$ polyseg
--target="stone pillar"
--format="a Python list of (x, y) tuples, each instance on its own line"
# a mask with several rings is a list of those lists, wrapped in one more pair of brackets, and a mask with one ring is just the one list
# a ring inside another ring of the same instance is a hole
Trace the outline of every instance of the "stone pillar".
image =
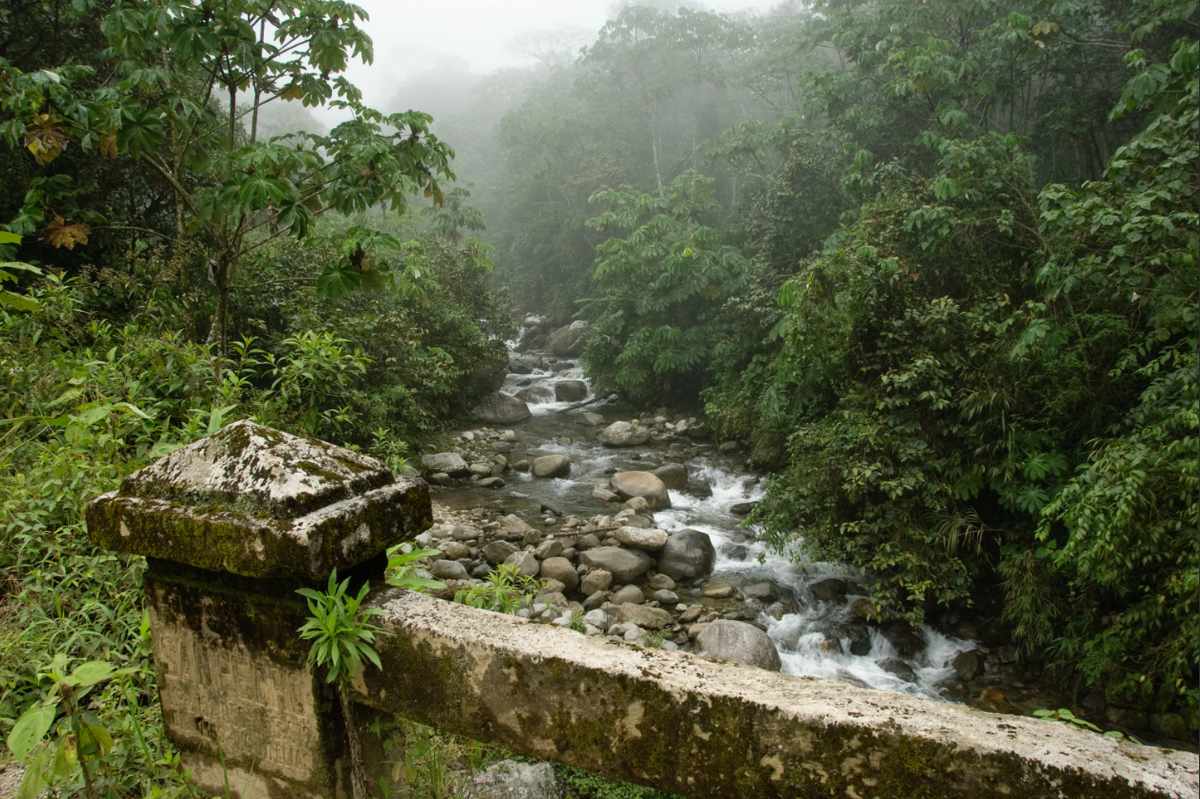
[(119, 490), (95, 498), (86, 509), (91, 541), (107, 549), (148, 557), (145, 587), (159, 690), (167, 735), (179, 748), (197, 786), (211, 793), (250, 797), (332, 797), (339, 791), (336, 762), (343, 737), (336, 698), (307, 662), (308, 644), (297, 634), (307, 615), (306, 603), (294, 590), (304, 586), (324, 588), (333, 568), (360, 581), (382, 582), (387, 548), (426, 529), (432, 523), (429, 493), (422, 480), (396, 478), (379, 462), (324, 442), (302, 439), (243, 420), (126, 477)]

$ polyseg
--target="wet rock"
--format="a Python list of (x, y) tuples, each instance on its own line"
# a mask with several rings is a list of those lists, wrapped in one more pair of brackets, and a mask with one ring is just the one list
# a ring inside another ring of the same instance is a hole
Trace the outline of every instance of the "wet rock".
[(699, 479), (689, 481), (686, 489), (688, 493), (695, 497), (702, 499), (707, 499), (712, 497), (713, 493), (711, 485), (707, 480)]
[(730, 559), (735, 560), (747, 560), (750, 555), (749, 547), (743, 544), (726, 543), (721, 546), (721, 554)]
[(794, 612), (794, 608), (788, 603), (775, 602), (765, 609), (765, 614), (776, 620), (781, 620), (786, 615)]
[(631, 583), (650, 568), (651, 558), (640, 550), (631, 550), (613, 546), (602, 546), (582, 552), (579, 558), (582, 564), (593, 569), (602, 569), (610, 572), (614, 581), (620, 584)]
[(614, 536), (621, 544), (650, 552), (657, 552), (664, 547), (668, 539), (668, 534), (662, 530), (654, 529), (643, 529), (633, 526), (622, 526), (615, 531)]
[(958, 653), (952, 661), (952, 666), (960, 680), (968, 682), (974, 679), (983, 673), (985, 659), (982, 653), (975, 649)]
[(744, 596), (749, 599), (757, 599), (765, 602), (773, 600), (777, 594), (775, 586), (770, 582), (765, 581), (744, 586), (742, 590)]
[(504, 517), (500, 520), (501, 529), (511, 536), (523, 536), (536, 530), (532, 527), (522, 519), (514, 514), (511, 514)]
[(710, 538), (706, 533), (691, 529), (685, 529), (670, 535), (658, 556), (658, 571), (678, 582), (705, 576), (712, 571), (716, 553)]
[(653, 592), (652, 599), (666, 606), (677, 604), (679, 600), (678, 595), (673, 591), (665, 589), (661, 589)]
[(519, 459), (512, 464), (511, 467), (514, 471), (522, 473), (530, 471), (531, 466), (530, 461), (526, 459)]
[(743, 622), (718, 619), (708, 624), (696, 637), (696, 653), (713, 659), (738, 662), (773, 671), (779, 671), (781, 667), (779, 655), (768, 635), (753, 625)]
[(564, 590), (568, 592), (575, 590), (580, 584), (580, 579), (574, 567), (568, 559), (560, 557), (549, 557), (540, 563), (540, 576), (544, 579), (557, 580), (564, 586)]
[(1154, 734), (1166, 739), (1181, 740), (1189, 738), (1187, 724), (1181, 715), (1174, 713), (1156, 713), (1149, 716), (1149, 723), (1150, 729)]
[(896, 676), (906, 682), (913, 683), (917, 681), (916, 675), (912, 668), (906, 663), (898, 658), (889, 657), (878, 661), (877, 662), (881, 669)]
[(885, 638), (892, 646), (898, 655), (903, 658), (911, 658), (925, 648), (926, 642), (909, 623), (902, 620), (897, 620), (889, 623), (880, 629)]
[(589, 327), (589, 323), (583, 320), (577, 320), (571, 324), (557, 329), (550, 334), (548, 343), (550, 351), (558, 357), (577, 357), (582, 354), (586, 333)]
[(653, 522), (647, 515), (652, 516), (643, 498), (636, 497), (626, 502), (632, 503), (645, 510), (641, 511), (628, 507), (617, 514), (613, 518), (613, 522), (622, 526), (630, 526), (641, 529), (647, 530), (655, 528)]
[(598, 426), (604, 423), (605, 419), (602, 415), (592, 412), (584, 412), (582, 415), (582, 422), (589, 426)]
[(847, 585), (844, 580), (837, 578), (827, 578), (810, 583), (809, 589), (816, 600), (823, 601), (839, 602), (845, 599)]
[(510, 424), (530, 418), (532, 414), (525, 402), (513, 396), (498, 391), (485, 396), (481, 402), (473, 409), (472, 414), (475, 418), (487, 424)]
[(540, 570), (540, 565), (534, 555), (530, 553), (522, 551), (518, 551), (506, 558), (503, 565), (515, 567), (517, 574), (522, 577), (532, 577), (537, 576)]
[(639, 605), (644, 603), (645, 599), (641, 589), (634, 585), (626, 585), (613, 592), (611, 600), (614, 604), (619, 605), (627, 603), (637, 604)]
[(452, 477), (461, 477), (469, 474), (469, 466), (459, 453), (447, 452), (438, 453), (423, 455), (421, 461), (424, 470), (430, 473), (443, 473)]
[(682, 612), (679, 618), (680, 623), (685, 624), (689, 624), (696, 621), (704, 612), (704, 607), (698, 603), (690, 606)]
[(683, 464), (675, 463), (668, 463), (655, 469), (653, 472), (663, 483), (669, 489), (682, 490), (687, 487), (688, 477), (687, 469)]
[(555, 383), (554, 388), (555, 399), (560, 402), (578, 402), (587, 399), (588, 387), (584, 381), (576, 380), (563, 380)]
[(701, 589), (701, 596), (712, 598), (728, 598), (733, 596), (735, 592), (735, 586), (721, 582), (711, 582), (704, 585)]
[(676, 582), (668, 576), (659, 572), (649, 579), (649, 584), (652, 589), (659, 590), (673, 590), (676, 586)]
[(617, 606), (616, 619), (618, 623), (632, 623), (642, 628), (657, 629), (670, 626), (672, 622), (672, 618), (668, 612), (659, 608), (654, 608), (626, 602)]
[(604, 502), (619, 502), (621, 498), (615, 493), (605, 488), (597, 486), (592, 493), (593, 498), (597, 499)]
[(718, 450), (723, 453), (729, 453), (736, 452), (741, 446), (735, 441), (726, 441), (719, 445)]
[(757, 505), (758, 503), (754, 501), (744, 502), (736, 503), (730, 506), (730, 512), (735, 515), (740, 516), (745, 516), (751, 513)]
[(840, 655), (844, 654), (843, 646), (839, 638), (826, 636), (821, 643), (819, 647), (822, 652), (831, 655)]
[(485, 799), (561, 799), (565, 793), (550, 763), (524, 763), (511, 760), (505, 760), (494, 764), (474, 777), (470, 794)]
[(467, 393), (472, 396), (481, 396), (491, 392), (496, 392), (501, 389), (508, 373), (508, 363), (503, 358), (482, 363), (469, 370), (465, 376), (465, 385)]
[(604, 592), (608, 590), (612, 584), (612, 573), (603, 569), (597, 569), (587, 573), (583, 578), (581, 587), (581, 591), (584, 595), (589, 596), (598, 592)]
[(430, 568), (430, 572), (434, 578), (441, 580), (465, 580), (469, 579), (469, 574), (463, 565), (454, 560), (441, 559), (434, 562)]
[(650, 440), (651, 430), (640, 427), (634, 427), (631, 423), (624, 421), (619, 421), (611, 424), (602, 431), (599, 436), (601, 443), (611, 447), (625, 447), (641, 445)]
[(539, 456), (532, 461), (532, 472), (535, 477), (542, 478), (558, 478), (567, 477), (571, 470), (571, 461), (567, 456), (559, 454)]
[(535, 554), (540, 560), (544, 560), (561, 556), (564, 548), (562, 542), (555, 540), (549, 540), (538, 545)]
[(1126, 708), (1110, 706), (1106, 710), (1106, 718), (1111, 724), (1138, 732), (1149, 730), (1149, 717), (1144, 711), (1131, 708)]
[(488, 563), (497, 564), (501, 564), (517, 551), (517, 548), (507, 541), (493, 541), (482, 549), (484, 556)]
[(1020, 710), (1008, 700), (998, 688), (993, 687), (987, 689), (981, 693), (978, 700), (981, 706), (994, 712), (1013, 715), (1021, 715)]
[(624, 499), (628, 499), (632, 497), (643, 497), (652, 509), (672, 507), (666, 487), (660, 479), (651, 472), (639, 471), (628, 471), (614, 474), (611, 479), (611, 485), (614, 491)]
[(515, 396), (518, 399), (528, 404), (539, 404), (552, 402), (554, 399), (554, 391), (548, 386), (540, 384), (538, 385), (532, 385), (517, 392)]
[(861, 657), (869, 656), (871, 649), (871, 640), (866, 636), (852, 638), (850, 646), (850, 654)]
[(874, 604), (870, 599), (860, 598), (853, 601), (851, 605), (851, 612), (855, 618), (864, 621), (871, 621), (875, 616), (876, 612)]
[(482, 478), (478, 481), (477, 485), (482, 488), (500, 489), (505, 486), (505, 482), (500, 476), (491, 476)]
[(456, 542), (448, 542), (441, 545), (443, 557), (448, 560), (458, 560), (470, 557), (470, 547), (462, 543)]
[(485, 462), (474, 462), (469, 465), (469, 471), (477, 477), (485, 477), (490, 475), (492, 470), (492, 464)]

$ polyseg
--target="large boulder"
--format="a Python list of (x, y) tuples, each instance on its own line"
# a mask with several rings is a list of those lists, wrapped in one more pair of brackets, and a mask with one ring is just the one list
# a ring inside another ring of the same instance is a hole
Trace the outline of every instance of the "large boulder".
[(544, 478), (556, 478), (569, 476), (571, 468), (571, 461), (567, 456), (559, 454), (552, 454), (535, 458), (532, 463), (532, 472), (535, 477)]
[(444, 473), (454, 477), (461, 477), (470, 474), (468, 463), (458, 454), (451, 452), (441, 452), (443, 453), (426, 454), (421, 457), (422, 468), (430, 474)]
[(696, 653), (712, 659), (737, 662), (773, 671), (781, 670), (781, 660), (769, 636), (763, 631), (751, 624), (719, 618), (707, 625), (696, 638)]
[(670, 535), (658, 556), (658, 571), (670, 577), (677, 582), (705, 576), (712, 571), (716, 553), (710, 537), (704, 532), (691, 529), (685, 529)]
[(643, 497), (652, 509), (669, 508), (671, 504), (667, 489), (661, 480), (651, 472), (639, 471), (630, 471), (614, 474), (610, 481), (613, 490), (623, 499), (627, 500), (633, 497)]
[(599, 436), (601, 443), (611, 447), (625, 447), (642, 445), (651, 439), (651, 430), (640, 426), (636, 427), (627, 421), (619, 421), (611, 424), (604, 429)]
[(579, 402), (586, 399), (588, 391), (588, 386), (584, 381), (578, 380), (562, 380), (555, 383), (554, 388), (555, 399), (561, 402)]
[(683, 490), (687, 487), (688, 479), (688, 474), (686, 466), (678, 463), (667, 463), (655, 469), (653, 473), (661, 480), (668, 489)]
[(501, 358), (494, 360), (486, 361), (471, 368), (465, 375), (465, 389), (470, 396), (476, 397), (501, 390), (508, 372), (508, 364), (507, 359)]
[(577, 357), (582, 354), (586, 333), (589, 327), (589, 322), (578, 320), (567, 326), (562, 327), (550, 333), (550, 348), (554, 355), (561, 357)]
[(547, 580), (553, 579), (563, 583), (566, 591), (573, 591), (579, 586), (580, 580), (575, 568), (567, 558), (559, 557), (551, 557), (542, 561), (540, 568), (540, 576)]
[(660, 608), (648, 607), (640, 604), (625, 602), (617, 606), (616, 618), (618, 623), (624, 623), (631, 622), (642, 628), (657, 629), (671, 626), (672, 618), (668, 612)]
[(611, 574), (614, 583), (625, 584), (632, 582), (650, 568), (652, 562), (650, 557), (642, 551), (610, 546), (601, 546), (582, 552), (579, 557), (581, 563), (589, 568), (605, 570)]
[(516, 397), (499, 392), (494, 392), (485, 396), (472, 412), (476, 419), (486, 424), (508, 425), (531, 417), (532, 415), (526, 403)]
[(524, 388), (517, 392), (515, 396), (518, 399), (528, 404), (535, 404), (548, 403), (554, 401), (554, 391), (548, 386), (543, 384), (539, 384)]
[(654, 529), (645, 529), (633, 526), (622, 526), (615, 531), (614, 536), (621, 544), (649, 552), (656, 552), (662, 549), (668, 539), (668, 534), (662, 530)]

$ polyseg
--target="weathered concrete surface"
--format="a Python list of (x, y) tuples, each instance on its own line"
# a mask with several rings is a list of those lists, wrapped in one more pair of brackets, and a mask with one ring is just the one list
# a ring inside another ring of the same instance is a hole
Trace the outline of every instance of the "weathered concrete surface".
[(204, 569), (257, 578), (300, 576), (320, 582), (335, 568), (345, 571), (432, 525), (432, 511), (427, 488), (421, 479), (396, 479), (380, 462), (321, 441), (303, 439), (248, 422), (238, 422), (126, 477), (120, 489), (94, 499), (87, 507), (87, 525), (92, 542), (107, 549), (159, 558)]
[(391, 634), (377, 639), (385, 669), (367, 669), (356, 683), (357, 702), (483, 741), (497, 741), (514, 752), (555, 760), (694, 797), (847, 797), (851, 799), (917, 797), (1195, 797), (1200, 787), (1197, 755), (1134, 745), (1050, 722), (999, 715), (811, 678), (796, 678), (741, 665), (710, 662), (692, 655), (629, 648), (511, 617), (455, 605), (407, 591), (389, 589), (375, 593), (370, 602), (387, 613), (376, 620)]
[(156, 674), (166, 736), (180, 749), (185, 766), (193, 770), (193, 783), (210, 794), (223, 795), (226, 768), (231, 789), (247, 799), (328, 796), (337, 781), (333, 766), (339, 745), (327, 687), (307, 662), (307, 644), (295, 633), (308, 614), (302, 598), (289, 592), (272, 596), (252, 592), (196, 570), (156, 561), (145, 574), (146, 607), (150, 618)]

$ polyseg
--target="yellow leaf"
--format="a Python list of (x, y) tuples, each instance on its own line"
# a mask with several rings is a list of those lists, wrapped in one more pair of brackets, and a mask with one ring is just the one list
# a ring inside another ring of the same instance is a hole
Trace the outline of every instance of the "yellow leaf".
[(61, 119), (49, 114), (40, 114), (32, 120), (25, 138), (25, 145), (39, 164), (46, 165), (59, 156), (69, 141), (67, 135), (57, 128), (57, 124)]
[(118, 155), (117, 146), (117, 138), (115, 133), (104, 133), (99, 136), (97, 147), (101, 156), (106, 157), (114, 158)]
[(43, 232), (43, 237), (56, 248), (65, 247), (71, 251), (76, 243), (86, 245), (90, 231), (88, 227), (79, 223), (67, 223), (61, 216), (56, 215), (53, 221), (47, 224)]
[(1056, 33), (1061, 29), (1058, 23), (1048, 20), (1042, 20), (1033, 26), (1031, 33), (1035, 36)]

